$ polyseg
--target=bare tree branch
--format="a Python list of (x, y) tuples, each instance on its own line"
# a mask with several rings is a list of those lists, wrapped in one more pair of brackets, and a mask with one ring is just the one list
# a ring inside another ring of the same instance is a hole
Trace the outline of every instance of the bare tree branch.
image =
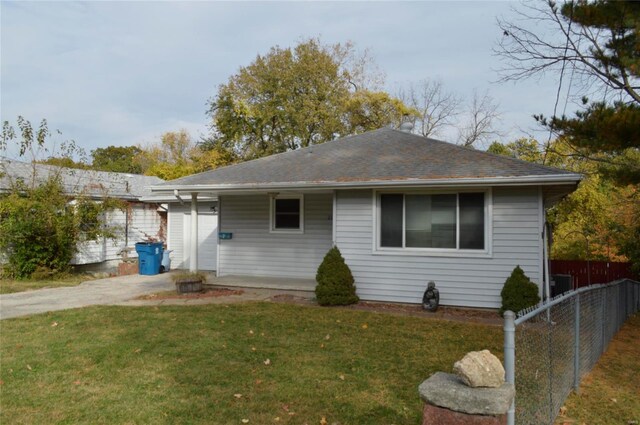
[(454, 120), (460, 113), (461, 99), (453, 93), (445, 91), (441, 81), (436, 81), (424, 80), (416, 84), (411, 84), (406, 91), (402, 90), (398, 93), (398, 98), (404, 102), (404, 103), (418, 112), (418, 116), (414, 118), (414, 131), (425, 137), (433, 137), (438, 136), (443, 129), (454, 124)]
[(466, 147), (470, 147), (479, 142), (486, 142), (490, 137), (498, 135), (494, 127), (496, 121), (500, 115), (498, 111), (499, 106), (488, 93), (480, 94), (474, 90), (472, 99), (467, 109), (468, 118), (468, 122), (459, 128), (458, 144)]

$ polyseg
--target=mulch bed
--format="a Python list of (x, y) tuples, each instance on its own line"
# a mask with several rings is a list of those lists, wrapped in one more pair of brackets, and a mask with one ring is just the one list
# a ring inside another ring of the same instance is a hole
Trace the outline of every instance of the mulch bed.
[(245, 292), (242, 290), (234, 290), (226, 288), (206, 288), (201, 292), (197, 293), (181, 294), (171, 292), (156, 294), (145, 295), (138, 298), (138, 299), (149, 300), (178, 299), (197, 299), (230, 296), (240, 295)]
[[(436, 312), (425, 311), (421, 305), (361, 301), (356, 304), (350, 306), (328, 307), (331, 308), (336, 308), (392, 314), (396, 315), (420, 317), (465, 322), (473, 322), (494, 325), (503, 325), (503, 320), (495, 310), (449, 307), (439, 307)], [(301, 304), (312, 305), (316, 305), (316, 302), (307, 298), (286, 294), (279, 294), (270, 298), (271, 301), (277, 302)]]

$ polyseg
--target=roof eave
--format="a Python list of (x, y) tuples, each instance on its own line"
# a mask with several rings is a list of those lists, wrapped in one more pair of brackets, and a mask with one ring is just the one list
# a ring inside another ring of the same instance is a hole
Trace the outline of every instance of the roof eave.
[(509, 177), (467, 178), (433, 179), (412, 179), (394, 180), (360, 181), (283, 182), (265, 183), (223, 184), (179, 185), (155, 185), (150, 187), (151, 191), (157, 193), (177, 190), (188, 192), (214, 192), (235, 191), (276, 190), (325, 189), (337, 189), (356, 188), (361, 189), (404, 186), (430, 186), (434, 187), (443, 186), (512, 186), (565, 184), (578, 183), (584, 177), (580, 174), (561, 174), (557, 175)]

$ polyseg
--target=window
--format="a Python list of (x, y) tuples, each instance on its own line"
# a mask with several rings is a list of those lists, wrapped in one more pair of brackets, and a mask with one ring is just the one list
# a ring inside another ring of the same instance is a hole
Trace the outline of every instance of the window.
[(485, 192), (470, 192), (472, 193), (426, 194), (380, 194), (379, 199), (379, 248), (443, 249), (450, 250), (485, 250), (486, 232)]
[(296, 197), (275, 197), (271, 198), (271, 232), (285, 232), (302, 233), (303, 229), (303, 199), (301, 195)]

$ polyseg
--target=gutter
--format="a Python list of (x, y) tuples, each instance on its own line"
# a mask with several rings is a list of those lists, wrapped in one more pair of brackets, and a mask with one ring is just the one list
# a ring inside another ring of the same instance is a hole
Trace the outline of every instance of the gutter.
[(174, 195), (180, 191), (191, 192), (198, 192), (202, 191), (209, 192), (271, 190), (316, 189), (341, 189), (348, 188), (371, 189), (383, 187), (412, 186), (430, 186), (434, 187), (443, 186), (512, 186), (535, 185), (547, 185), (577, 183), (584, 177), (580, 174), (573, 174), (565, 175), (509, 177), (472, 178), (426, 179), (391, 180), (355, 182), (351, 181), (341, 182), (321, 182), (259, 183), (231, 184), (155, 185), (150, 187), (152, 192), (162, 192), (173, 191)]

